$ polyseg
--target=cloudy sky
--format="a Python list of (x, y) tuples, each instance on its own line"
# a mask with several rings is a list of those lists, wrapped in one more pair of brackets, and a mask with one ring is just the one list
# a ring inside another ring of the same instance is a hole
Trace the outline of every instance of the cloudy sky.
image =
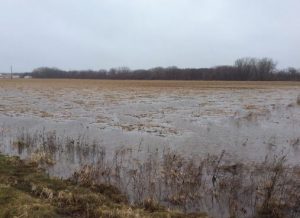
[(140, 68), (149, 68), (158, 66), (199, 67), (207, 67), (226, 64), (231, 64), (239, 57), (270, 57), (279, 62), (279, 67), (284, 68), (288, 66), (300, 67), (300, 0), (294, 0), (41, 0), (0, 0), (0, 72), (7, 71), (12, 63), (16, 72), (29, 71), (35, 68), (43, 66), (56, 67), (64, 69), (107, 69), (113, 67), (126, 66), (133, 69)]

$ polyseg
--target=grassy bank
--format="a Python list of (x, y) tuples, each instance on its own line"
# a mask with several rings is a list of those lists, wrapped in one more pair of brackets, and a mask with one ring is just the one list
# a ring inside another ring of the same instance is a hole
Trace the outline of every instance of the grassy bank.
[(114, 187), (105, 185), (93, 185), (85, 186), (79, 185), (71, 181), (49, 178), (35, 163), (23, 161), (16, 157), (8, 157), (0, 154), (0, 217), (92, 217), (182, 217), (196, 217), (203, 218), (207, 215), (195, 214), (183, 215), (182, 213), (174, 211), (169, 211), (155, 203), (147, 200), (143, 205), (137, 207), (129, 205), (125, 197)]

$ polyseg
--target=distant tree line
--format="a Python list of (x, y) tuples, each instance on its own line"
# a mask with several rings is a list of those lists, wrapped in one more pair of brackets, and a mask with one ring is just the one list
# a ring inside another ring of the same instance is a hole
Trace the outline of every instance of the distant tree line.
[(237, 60), (234, 65), (211, 67), (213, 68), (188, 68), (182, 69), (175, 67), (169, 67), (165, 68), (159, 67), (146, 70), (142, 69), (138, 70), (131, 70), (127, 67), (115, 68), (108, 70), (104, 70), (94, 71), (90, 70), (72, 71), (65, 71), (55, 68), (42, 67), (34, 70), (30, 73), (23, 74), (32, 76), (34, 78), (62, 78), (85, 79), (110, 79), (133, 80), (214, 80), (259, 81), (274, 81), (278, 80), (283, 81), (300, 81), (300, 69), (290, 68), (282, 70), (278, 70), (276, 67), (277, 64), (272, 59), (266, 58), (259, 59), (255, 58), (242, 58)]

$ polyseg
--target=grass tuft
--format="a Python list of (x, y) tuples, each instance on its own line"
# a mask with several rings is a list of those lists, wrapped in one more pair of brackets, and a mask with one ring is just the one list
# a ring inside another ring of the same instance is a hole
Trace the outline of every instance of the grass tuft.
[[(0, 155), (0, 217), (26, 217), (31, 218), (46, 217), (85, 217), (89, 218), (100, 217), (122, 218), (140, 217), (150, 218), (159, 217), (194, 217), (174, 211), (169, 211), (151, 201), (147, 201), (144, 206), (134, 207), (129, 205), (126, 198), (114, 186), (100, 184), (100, 185), (88, 183), (80, 184), (73, 180), (63, 180), (50, 178), (41, 170), (37, 166), (37, 164), (23, 161), (16, 157), (9, 157)], [(201, 214), (197, 217), (201, 218), (206, 217)]]

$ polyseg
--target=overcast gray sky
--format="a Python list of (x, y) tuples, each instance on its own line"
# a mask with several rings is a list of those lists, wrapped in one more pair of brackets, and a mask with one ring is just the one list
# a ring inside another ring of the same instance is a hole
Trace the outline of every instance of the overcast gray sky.
[(270, 57), (279, 62), (279, 67), (283, 68), (289, 66), (300, 67), (300, 0), (295, 0), (0, 0), (0, 72), (7, 71), (12, 63), (17, 72), (30, 71), (35, 68), (43, 66), (56, 67), (64, 69), (107, 69), (113, 67), (126, 66), (133, 69), (140, 68), (149, 68), (158, 66), (199, 67), (207, 67), (233, 63), (236, 58), (249, 56), (260, 57)]

